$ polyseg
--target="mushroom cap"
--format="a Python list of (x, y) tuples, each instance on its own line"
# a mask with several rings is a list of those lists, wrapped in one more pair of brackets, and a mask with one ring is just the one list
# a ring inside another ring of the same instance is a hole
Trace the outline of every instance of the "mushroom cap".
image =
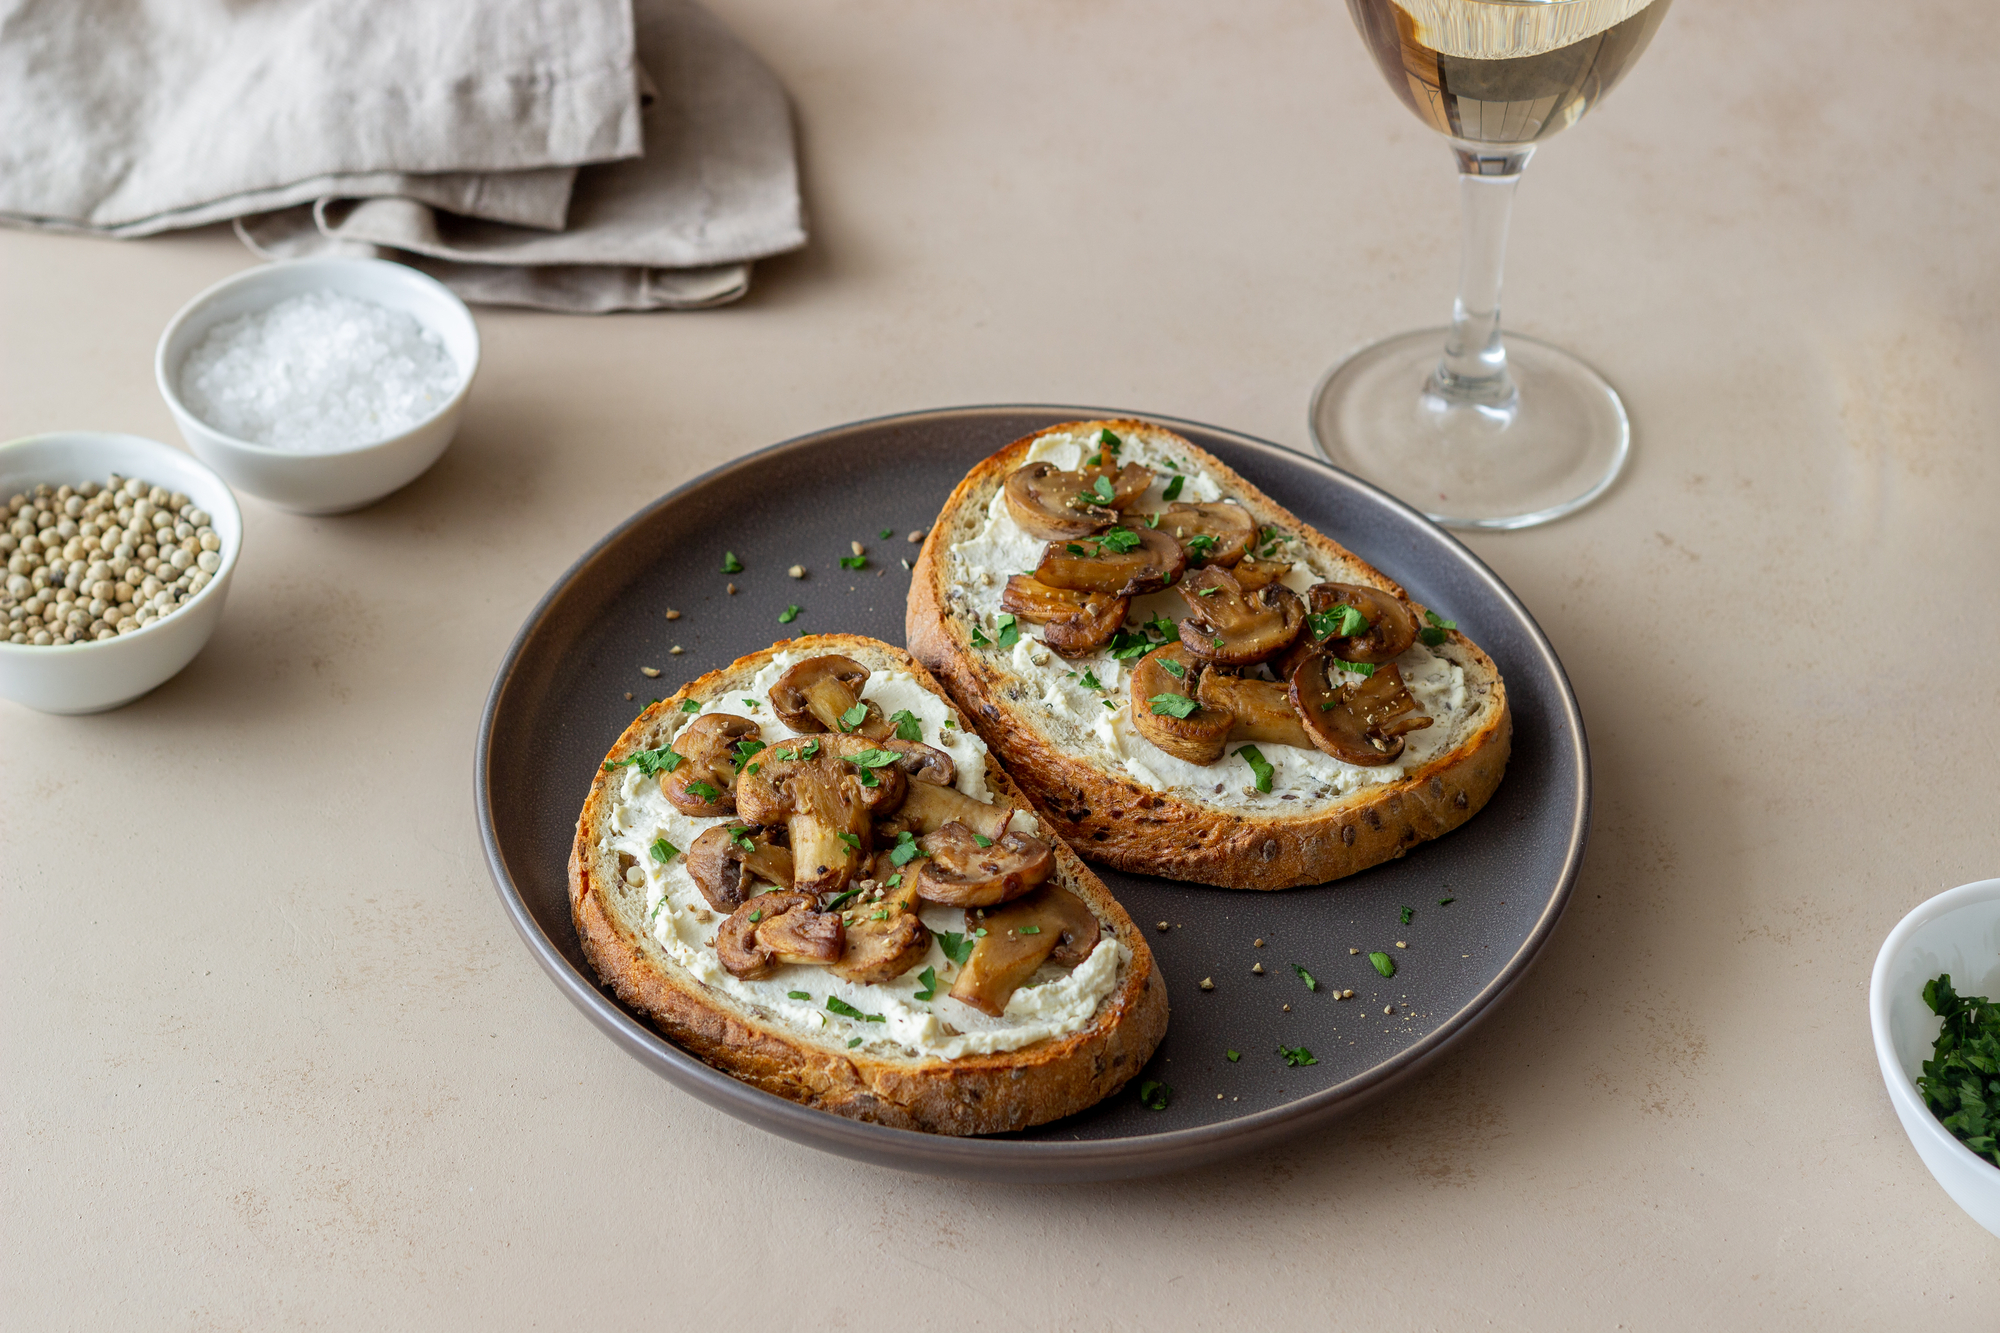
[(1432, 725), (1432, 719), (1421, 713), (1394, 663), (1378, 666), (1373, 674), (1355, 684), (1334, 685), (1331, 659), (1321, 652), (1305, 659), (1292, 674), (1289, 689), (1294, 709), (1315, 747), (1338, 759), (1361, 766), (1379, 766), (1397, 759), (1405, 747), (1404, 734)]
[(1163, 588), (1186, 569), (1186, 557), (1180, 546), (1169, 534), (1141, 525), (1136, 528), (1114, 528), (1104, 534), (1049, 543), (1033, 576), (1038, 582), (1058, 588), (1127, 598)]
[[(876, 740), (893, 732), (876, 704), (862, 700), (861, 694), (871, 674), (868, 668), (851, 658), (837, 654), (821, 654), (801, 660), (788, 668), (770, 688), (768, 695), (775, 714), (789, 727), (803, 733), (833, 732), (859, 734)], [(859, 724), (848, 724), (843, 717), (858, 704), (864, 705), (867, 714)]]
[[(793, 876), (791, 852), (773, 841), (779, 830), (752, 825), (715, 825), (697, 837), (686, 853), (686, 865), (704, 899), (717, 911), (731, 913), (747, 898), (751, 887), (759, 878), (789, 890)], [(738, 839), (752, 843), (747, 851)]]
[(1232, 567), (1232, 572), (1245, 592), (1254, 592), (1271, 583), (1280, 581), (1293, 567), (1293, 562), (1276, 560), (1263, 560), (1253, 556), (1246, 556)]
[(1364, 585), (1325, 582), (1314, 585), (1308, 592), (1312, 612), (1316, 617), (1333, 611), (1341, 605), (1350, 606), (1370, 622), (1360, 635), (1315, 637), (1320, 647), (1338, 659), (1369, 664), (1381, 664), (1393, 661), (1415, 642), (1419, 626), (1414, 612), (1398, 598), (1385, 591)]
[(984, 930), (950, 991), (951, 997), (992, 1016), (1001, 1016), (1015, 991), (1048, 959), (1072, 968), (1086, 959), (1098, 942), (1102, 927), (1080, 899), (1052, 881), (1029, 894), (995, 908), (969, 908), (966, 913), (967, 932)]
[[(790, 931), (773, 930), (767, 939), (763, 928), (788, 915), (796, 913), (828, 917), (836, 931), (842, 927), (838, 915), (818, 913), (817, 901), (811, 894), (783, 890), (752, 897), (739, 905), (718, 929), (714, 947), (723, 966), (737, 977), (751, 981), (771, 974), (781, 962), (779, 944), (795, 943)], [(828, 932), (823, 924), (812, 927), (823, 936)]]
[(1197, 702), (1203, 663), (1188, 653), (1182, 643), (1169, 642), (1147, 654), (1134, 668), (1130, 685), (1130, 709), (1133, 725), (1151, 744), (1185, 762), (1200, 765), (1212, 764), (1221, 757), (1233, 718), (1230, 714), (1199, 706), (1186, 717), (1177, 717), (1168, 711), (1156, 711), (1152, 701), (1160, 695), (1177, 695)]
[(1314, 743), (1299, 719), (1290, 699), (1288, 684), (1240, 676), (1214, 668), (1203, 673), (1196, 696), (1202, 708), (1231, 716), (1226, 739), (1230, 741), (1282, 744), (1310, 750)]
[(875, 984), (893, 979), (918, 965), (929, 951), (933, 933), (914, 912), (892, 905), (857, 904), (846, 923), (843, 951), (830, 968), (835, 975), (858, 984)]
[(1190, 572), (1177, 588), (1191, 611), (1178, 625), (1181, 642), (1195, 658), (1225, 666), (1247, 666), (1281, 654), (1299, 637), (1305, 618), (1304, 602), (1283, 583), (1269, 583), (1253, 593), (1245, 593), (1233, 575), (1222, 567), (1210, 566)]
[(913, 742), (891, 737), (876, 742), (879, 748), (894, 751), (900, 756), (895, 765), (908, 779), (943, 786), (950, 786), (955, 780), (956, 774), (954, 760), (942, 750), (920, 742)]
[[(1086, 501), (1079, 498), (1092, 490), (1095, 477), (1059, 469), (1048, 461), (1031, 462), (1009, 474), (1003, 487), (1007, 508), (1015, 522), (1033, 536), (1048, 541), (1087, 535), (1115, 521), (1118, 514), (1110, 504)], [(1117, 494), (1115, 481), (1112, 485), (1114, 500)]]
[[(735, 788), (739, 777), (732, 748), (740, 740), (756, 740), (762, 732), (757, 722), (729, 713), (705, 713), (692, 719), (676, 736), (672, 748), (683, 760), (661, 776), (661, 791), (670, 804), (685, 814), (700, 816), (730, 815), (736, 812)], [(702, 783), (706, 790), (695, 787)]]
[(997, 905), (1022, 896), (1047, 881), (1054, 869), (1053, 851), (1045, 841), (1020, 833), (1008, 833), (996, 838), (984, 837), (953, 821), (921, 839), (921, 846), (928, 858), (914, 887), (922, 899), (950, 906), (968, 907)]
[(1129, 598), (1054, 587), (1025, 574), (1010, 575), (1001, 596), (1001, 608), (1021, 620), (1044, 626), (1043, 642), (1052, 649), (1067, 656), (1085, 655), (1104, 645), (1122, 625), (1129, 610)]
[(1174, 503), (1158, 517), (1158, 529), (1174, 537), (1182, 547), (1190, 567), (1209, 565), (1233, 566), (1243, 558), (1256, 536), (1257, 526), (1253, 517), (1241, 505), (1218, 502)]

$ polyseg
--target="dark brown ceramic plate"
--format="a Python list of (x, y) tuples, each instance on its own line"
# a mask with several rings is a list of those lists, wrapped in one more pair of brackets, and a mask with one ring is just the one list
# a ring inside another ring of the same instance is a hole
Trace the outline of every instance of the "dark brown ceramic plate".
[[(1492, 803), (1465, 827), (1394, 862), (1326, 886), (1251, 894), (1102, 871), (1113, 892), (1147, 929), (1174, 1006), (1167, 1038), (1139, 1080), (1087, 1112), (1019, 1134), (971, 1140), (930, 1136), (842, 1119), (773, 1097), (717, 1072), (674, 1046), (600, 987), (579, 951), (566, 900), (566, 861), (575, 820), (600, 757), (647, 700), (789, 634), (845, 630), (902, 644), (910, 531), (924, 528), (970, 466), (1014, 438), (1061, 420), (1140, 415), (1106, 409), (1014, 406), (942, 410), (852, 424), (773, 446), (704, 475), (649, 505), (590, 550), (537, 605), (509, 651), (487, 700), (476, 753), (477, 804), (489, 866), (512, 922), (558, 988), (611, 1038), (679, 1088), (767, 1130), (835, 1153), (915, 1172), (1010, 1181), (1088, 1180), (1170, 1172), (1281, 1142), (1384, 1094), (1464, 1037), (1524, 973), (1557, 922), (1581, 862), (1589, 816), (1588, 757), (1582, 721), (1559, 661), (1527, 610), (1474, 555), (1407, 506), (1319, 461), (1266, 442), (1195, 423), (1157, 418), (1214, 453), (1293, 512), (1362, 555), (1460, 626), (1495, 658), (1508, 684), (1516, 724), (1510, 769)], [(1172, 1087), (1166, 1110), (1148, 1110), (1135, 1093), (1143, 1079)], [(866, 570), (839, 568), (855, 540), (869, 550)], [(1368, 962), (1372, 950), (1395, 958), (1395, 977), (1384, 980)], [(1309, 1051), (1314, 1063), (1288, 1063), (1280, 1048)], [(741, 558), (742, 573), (722, 573), (725, 549)], [(805, 581), (786, 577), (794, 562), (810, 569)]]

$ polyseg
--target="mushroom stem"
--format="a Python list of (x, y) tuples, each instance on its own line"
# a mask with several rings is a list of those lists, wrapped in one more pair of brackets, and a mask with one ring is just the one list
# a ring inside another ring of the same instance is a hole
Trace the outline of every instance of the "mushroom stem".
[(949, 823), (957, 822), (973, 832), (989, 838), (998, 838), (1005, 832), (1013, 812), (1012, 807), (983, 803), (952, 788), (921, 781), (908, 783), (908, 791), (900, 808), (881, 824), (883, 831), (892, 835), (905, 830), (918, 835), (935, 833)]
[(996, 908), (967, 910), (966, 928), (977, 936), (977, 943), (950, 991), (951, 997), (992, 1017), (1002, 1016), (1012, 996), (1048, 959), (1072, 967), (1086, 959), (1098, 942), (1102, 927), (1078, 897), (1050, 882), (1033, 893)]

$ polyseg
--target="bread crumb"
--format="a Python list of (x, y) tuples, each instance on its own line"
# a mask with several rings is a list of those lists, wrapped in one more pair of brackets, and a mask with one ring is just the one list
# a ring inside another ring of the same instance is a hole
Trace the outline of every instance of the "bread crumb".
[(662, 673), (659, 668), (648, 666), (643, 666), (639, 669), (643, 675), (649, 678), (658, 678)]
[(1204, 977), (1200, 984), (1200, 989), (1204, 991), (1213, 991), (1215, 987), (1212, 977)]
[(1159, 921), (1156, 925), (1157, 930), (1164, 932), (1170, 929), (1170, 924), (1165, 921)]
[(674, 609), (668, 609), (664, 614), (666, 620), (671, 621), (678, 620), (682, 615), (681, 611)]
[(1260, 962), (1253, 965), (1252, 972), (1258, 975), (1263, 975), (1265, 970)]
[(729, 595), (735, 595), (738, 590), (735, 584), (732, 582), (726, 585), (726, 590)]
[(1264, 947), (1265, 941), (1261, 938), (1257, 938), (1253, 940), (1253, 947), (1259, 948)]
[(1406, 948), (1407, 946), (1406, 942), (1400, 940), (1396, 942), (1396, 947), (1400, 949)]
[(634, 694), (628, 690), (624, 695), (625, 701), (632, 701), (634, 698)]
[(1383, 1012), (1386, 1015), (1393, 1014), (1394, 1010), (1393, 1005), (1385, 1005)]
[(912, 544), (920, 543), (923, 539), (925, 535), (924, 530), (913, 530), (908, 534), (907, 541)]
[(865, 555), (865, 549), (862, 543), (857, 540), (850, 542), (852, 556), (858, 557)]
[(1283, 1012), (1291, 1013), (1291, 1007), (1288, 1003), (1282, 1006)]
[(1361, 952), (1356, 948), (1350, 947), (1349, 951), (1350, 955), (1357, 955)]
[(806, 570), (802, 565), (794, 564), (788, 568), (787, 572), (789, 576), (795, 579), (803, 579), (806, 575)]
[(670, 655), (682, 655), (684, 651), (680, 645), (673, 645), (670, 649)]

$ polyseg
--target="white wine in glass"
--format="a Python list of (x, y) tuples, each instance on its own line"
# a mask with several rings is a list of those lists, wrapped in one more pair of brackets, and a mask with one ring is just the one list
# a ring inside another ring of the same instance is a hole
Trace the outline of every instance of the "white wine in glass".
[(1404, 334), (1364, 348), (1328, 373), (1314, 395), (1310, 416), (1315, 441), (1333, 462), (1378, 483), (1441, 522), (1458, 526), (1512, 528), (1548, 521), (1591, 501), (1611, 484), (1629, 450), (1629, 422), (1618, 396), (1596, 372), (1566, 352), (1524, 336), (1500, 336), (1499, 295), (1508, 220), (1515, 187), (1538, 142), (1573, 123), (1610, 91), (1648, 45), (1671, 0), (1347, 0), (1354, 19), (1391, 88), (1427, 124), (1449, 138), (1460, 172), (1463, 237), (1459, 290), (1451, 327)]

